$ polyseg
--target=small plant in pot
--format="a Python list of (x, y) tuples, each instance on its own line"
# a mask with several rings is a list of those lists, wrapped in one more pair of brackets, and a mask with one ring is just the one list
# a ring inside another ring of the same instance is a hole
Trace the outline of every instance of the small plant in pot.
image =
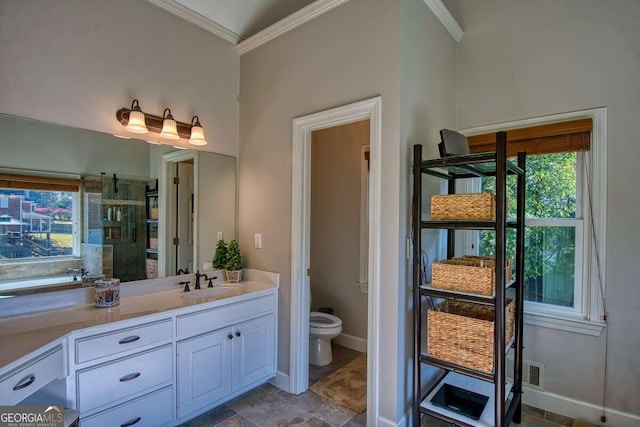
[(225, 241), (222, 239), (217, 242), (213, 259), (212, 260), (212, 268), (215, 269), (224, 270), (226, 267), (227, 259), (228, 247)]
[(242, 278), (243, 265), (242, 258), (237, 240), (232, 240), (229, 244), (227, 248), (227, 259), (225, 267), (225, 273), (227, 281), (232, 282), (240, 282)]

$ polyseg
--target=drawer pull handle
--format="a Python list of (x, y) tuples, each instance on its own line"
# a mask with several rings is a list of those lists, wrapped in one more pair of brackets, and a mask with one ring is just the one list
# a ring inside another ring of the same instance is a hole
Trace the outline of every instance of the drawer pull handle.
[(119, 344), (126, 344), (134, 342), (140, 339), (140, 336), (129, 336), (124, 338), (123, 337), (120, 341), (119, 339)]
[(138, 423), (141, 419), (141, 417), (137, 417), (137, 418), (132, 419), (120, 425), (120, 427), (128, 427)]
[(36, 379), (35, 375), (32, 374), (24, 378), (15, 386), (13, 388), (14, 392), (25, 388), (32, 384), (35, 380)]
[(132, 373), (124, 376), (118, 381), (122, 382), (125, 382), (130, 381), (137, 378), (141, 375), (139, 372), (135, 372), (137, 373)]
[(236, 331), (235, 335), (237, 336), (235, 337), (240, 337), (241, 336), (241, 332), (240, 331)]

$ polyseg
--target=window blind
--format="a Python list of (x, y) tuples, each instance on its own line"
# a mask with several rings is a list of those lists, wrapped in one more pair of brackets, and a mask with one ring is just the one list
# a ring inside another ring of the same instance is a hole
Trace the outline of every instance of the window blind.
[(0, 173), (0, 188), (8, 188), (51, 191), (78, 192), (81, 184), (80, 180), (56, 178), (35, 176), (11, 174), (4, 174)]
[[(507, 131), (507, 148), (508, 156), (515, 156), (519, 152), (524, 151), (528, 155), (583, 151), (588, 151), (590, 147), (590, 136), (593, 126), (591, 118), (577, 120), (510, 130)], [(469, 148), (471, 153), (478, 153), (495, 151), (495, 143), (496, 133), (468, 136)]]

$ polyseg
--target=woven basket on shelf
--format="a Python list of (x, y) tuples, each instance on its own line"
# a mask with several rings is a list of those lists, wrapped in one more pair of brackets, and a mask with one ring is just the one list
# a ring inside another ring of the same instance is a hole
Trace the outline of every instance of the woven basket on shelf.
[[(495, 312), (493, 307), (489, 306), (452, 300), (445, 300), (433, 309), (428, 310), (427, 319), (427, 353), (432, 357), (488, 373), (493, 372), (494, 366), (494, 336)], [(506, 308), (505, 336), (507, 344), (512, 339), (514, 328), (515, 304), (513, 299), (507, 299)]]
[(482, 193), (480, 194), (468, 194), (434, 195), (431, 196), (431, 220), (460, 220), (495, 221), (496, 216), (495, 209), (495, 194)]
[[(495, 291), (495, 259), (492, 257), (470, 256), (450, 259), (432, 263), (432, 281), (431, 286), (434, 288), (481, 295), (493, 295)], [(505, 283), (510, 283), (512, 276), (512, 265), (511, 260), (507, 259), (505, 265), (506, 269), (505, 274)]]

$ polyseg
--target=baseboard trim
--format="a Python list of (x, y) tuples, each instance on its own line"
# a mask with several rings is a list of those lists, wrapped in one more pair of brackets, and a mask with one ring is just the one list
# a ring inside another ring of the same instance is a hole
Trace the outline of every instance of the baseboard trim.
[(287, 392), (290, 392), (290, 379), (289, 375), (284, 373), (280, 371), (277, 371), (276, 376), (270, 380), (268, 382), (278, 388)]
[(397, 423), (383, 417), (379, 416), (377, 419), (376, 426), (381, 427), (404, 427), (405, 425), (405, 417), (403, 416), (401, 420)]
[[(601, 407), (590, 403), (573, 399), (568, 397), (547, 392), (530, 389), (525, 387), (523, 394), (523, 403), (538, 408), (597, 425), (601, 424), (600, 418), (602, 411)], [(620, 427), (632, 427), (640, 425), (640, 415), (636, 415), (608, 408), (604, 410), (607, 418), (606, 425)]]
[(333, 342), (344, 347), (352, 349), (363, 353), (367, 353), (367, 340), (362, 338), (357, 337), (347, 334), (341, 333), (338, 337), (334, 338)]

